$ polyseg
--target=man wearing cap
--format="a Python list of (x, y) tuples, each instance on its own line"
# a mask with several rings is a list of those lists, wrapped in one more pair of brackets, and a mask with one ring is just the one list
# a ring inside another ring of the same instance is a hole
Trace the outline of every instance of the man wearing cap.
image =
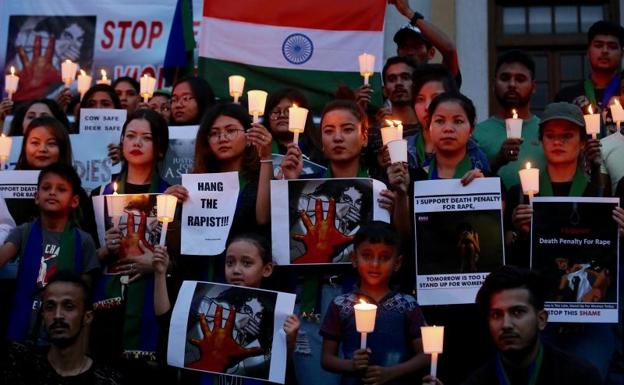
[[(528, 160), (537, 168), (543, 169), (545, 164), (543, 149), (538, 140), (539, 118), (530, 111), (530, 101), (536, 89), (535, 80), (535, 64), (531, 56), (521, 50), (511, 50), (501, 54), (497, 60), (494, 73), (493, 90), (500, 108), (495, 115), (477, 125), (473, 134), (474, 138), (486, 154), (493, 172), (501, 177), (503, 184), (508, 188), (519, 183), (518, 169), (523, 167)], [(512, 118), (515, 111), (517, 118), (522, 120), (522, 127), (521, 138), (508, 138), (505, 119)]]
[(446, 66), (456, 79), (459, 88), (461, 84), (461, 77), (457, 51), (456, 47), (453, 41), (440, 30), (432, 24), (426, 21), (423, 15), (411, 9), (407, 0), (389, 0), (389, 4), (394, 4), (398, 11), (409, 20), (409, 24), (401, 28), (394, 36), (394, 41), (397, 45), (397, 55), (400, 56), (412, 57), (417, 63), (422, 64), (426, 63), (434, 57), (436, 48), (442, 56), (442, 63)]
[(557, 95), (554, 101), (563, 101), (577, 104), (586, 112), (587, 105), (592, 104), (595, 113), (597, 109), (607, 111), (613, 97), (620, 94), (620, 74), (624, 43), (624, 28), (618, 24), (602, 20), (593, 24), (588, 31), (588, 41), (587, 54), (591, 69), (590, 78), (576, 84), (561, 89)]

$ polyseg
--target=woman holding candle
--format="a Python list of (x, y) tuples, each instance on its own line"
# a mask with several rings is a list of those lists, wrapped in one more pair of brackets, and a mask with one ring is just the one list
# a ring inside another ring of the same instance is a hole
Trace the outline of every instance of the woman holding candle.
[(178, 81), (173, 87), (171, 102), (171, 124), (180, 126), (185, 125), (195, 125), (199, 124), (206, 110), (216, 103), (214, 93), (208, 82), (202, 78), (196, 77), (190, 77)]
[(65, 113), (62, 110), (56, 102), (50, 99), (40, 99), (29, 103), (17, 110), (11, 123), (9, 131), (9, 136), (22, 136), (31, 121), (38, 117), (49, 116), (54, 117), (66, 127), (66, 130), (70, 130), (69, 133), (73, 133), (70, 129), (70, 124)]

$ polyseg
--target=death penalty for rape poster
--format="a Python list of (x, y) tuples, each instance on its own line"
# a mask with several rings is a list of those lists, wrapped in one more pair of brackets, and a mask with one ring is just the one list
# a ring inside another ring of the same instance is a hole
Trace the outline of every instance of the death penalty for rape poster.
[(298, 264), (317, 264), (350, 263), (353, 237), (362, 225), (373, 220), (390, 221), (390, 213), (378, 206), (379, 193), (386, 187), (382, 182), (368, 178), (333, 178), (325, 179), (271, 180), (271, 216), (273, 259), (279, 265)]
[[(127, 258), (141, 255), (146, 252), (141, 248), (152, 250), (154, 245), (159, 243), (162, 225), (157, 218), (156, 198), (158, 194), (118, 194), (116, 195), (101, 195), (92, 197), (97, 230), (100, 245), (106, 245), (105, 236), (106, 231), (114, 226), (118, 226), (122, 233), (122, 237), (117, 260), (108, 260), (104, 272), (108, 274), (120, 274), (124, 272), (120, 270), (120, 262)], [(116, 216), (113, 204), (120, 208)], [(114, 198), (117, 203), (112, 203)]]
[(477, 178), (466, 186), (462, 186), (459, 179), (417, 181), (414, 186), (415, 195), (414, 199), (416, 247), (416, 276), (418, 301), (422, 305), (436, 305), (474, 303), (477, 292), (488, 273), (505, 264), (501, 191), (499, 178)]
[(188, 189), (189, 195), (182, 207), (181, 234), (181, 253), (185, 255), (217, 255), (223, 252), (226, 244), (233, 221), (239, 193), (239, 172), (223, 172), (225, 173), (187, 174), (182, 175), (182, 184)]
[(612, 219), (612, 211), (619, 203), (619, 198), (542, 197), (535, 197), (533, 201), (533, 212), (531, 228), (531, 268), (542, 273), (547, 283), (547, 294), (545, 307), (549, 314), (549, 322), (589, 322), (618, 323), (619, 263), (619, 231), (617, 223)]
[(269, 381), (283, 384), (285, 380), (286, 364), (286, 336), (283, 330), (284, 321), (294, 310), (296, 296), (291, 294), (237, 286), (205, 282), (185, 281), (180, 290), (173, 310), (169, 332), (167, 357), (169, 366)]

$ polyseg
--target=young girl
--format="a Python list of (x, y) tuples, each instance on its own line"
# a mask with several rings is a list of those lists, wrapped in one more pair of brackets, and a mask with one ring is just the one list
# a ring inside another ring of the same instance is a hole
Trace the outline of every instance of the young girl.
[[(158, 375), (148, 362), (154, 359), (158, 334), (156, 322), (151, 312), (145, 312), (146, 307), (152, 309), (153, 272), (151, 247), (142, 239), (145, 234), (138, 234), (138, 240), (130, 237), (126, 238), (116, 226), (106, 232), (106, 243), (98, 251), (98, 255), (102, 261), (116, 261), (122, 244), (134, 241), (143, 254), (135, 256), (128, 256), (114, 266), (124, 275), (106, 275), (101, 278), (96, 287), (95, 294), (96, 303), (94, 307), (98, 314), (99, 321), (94, 322), (93, 346), (99, 347), (96, 352), (102, 355), (103, 359), (117, 359), (123, 354), (123, 364), (127, 367), (129, 376), (146, 376), (157, 379)], [(103, 194), (108, 195), (113, 193), (113, 183), (117, 182), (117, 192), (121, 194), (166, 193), (173, 193), (159, 175), (158, 164), (164, 157), (167, 149), (168, 135), (167, 125), (159, 114), (151, 110), (137, 110), (124, 124), (121, 136), (121, 145), (123, 156), (122, 172), (114, 176), (112, 182), (93, 191), (93, 195)], [(121, 276), (130, 276), (129, 281), (121, 280)], [(143, 222), (138, 228), (144, 227)]]
[[(225, 272), (226, 282), (232, 285), (254, 288), (261, 288), (264, 280), (270, 277), (273, 271), (273, 264), (270, 251), (265, 239), (255, 234), (239, 234), (231, 239), (225, 254)], [(155, 312), (164, 325), (169, 325), (171, 306), (167, 290), (166, 274), (169, 258), (165, 248), (156, 245), (154, 255), (155, 283), (154, 300)], [(300, 324), (297, 316), (291, 314), (286, 320), (283, 327), (286, 337), (289, 362), (293, 352)], [(226, 376), (218, 376), (218, 382), (214, 382), (213, 375), (202, 375), (198, 382), (203, 385), (217, 383), (223, 385), (246, 384), (256, 384), (262, 382)], [(286, 384), (293, 384), (294, 378), (290, 364), (287, 365)], [(253, 361), (253, 357), (238, 363), (240, 365), (249, 365)], [(257, 328), (251, 328), (260, 331), (264, 330), (261, 320)], [(259, 335), (255, 337), (262, 341), (263, 337)], [(185, 373), (191, 377), (193, 374)], [(183, 383), (189, 383), (190, 380)]]
[(173, 88), (171, 100), (171, 125), (195, 125), (199, 124), (206, 110), (215, 104), (215, 100), (214, 93), (208, 82), (202, 78), (196, 77), (191, 77), (181, 80), (176, 83)]

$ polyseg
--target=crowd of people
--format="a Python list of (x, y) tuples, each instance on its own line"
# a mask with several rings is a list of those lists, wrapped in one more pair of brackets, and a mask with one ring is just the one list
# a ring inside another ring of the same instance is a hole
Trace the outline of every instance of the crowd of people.
[[(624, 105), (624, 80), (620, 74), (624, 43), (624, 27), (600, 20), (588, 30), (587, 53), (592, 75), (581, 84), (562, 89), (539, 117), (531, 109), (531, 99), (536, 90), (536, 66), (529, 53), (517, 50), (500, 53), (491, 77), (497, 112), (478, 123), (474, 102), (460, 92), (462, 74), (453, 41), (402, 1), (396, 1), (397, 9), (411, 22), (396, 33), (397, 53), (383, 64), (381, 91), (365, 85), (353, 90), (341, 86), (321, 112), (318, 127), (309, 115), (299, 144), (288, 129), (289, 106), (309, 107), (304, 92), (289, 87), (270, 93), (263, 122), (253, 122), (245, 107), (213, 92), (209, 83), (198, 76), (179, 79), (170, 91), (160, 89), (145, 104), (139, 96), (139, 83), (126, 76), (90, 88), (81, 99), (64, 90), (56, 100), (42, 99), (15, 104), (7, 98), (0, 103), (0, 122), (12, 114), (8, 135), (24, 137), (15, 170), (40, 170), (35, 200), (0, 201), (0, 332), (7, 337), (0, 350), (0, 384), (119, 384), (140, 381), (156, 384), (256, 384), (255, 380), (172, 368), (166, 362), (169, 325), (180, 285), (186, 279), (297, 293), (296, 310), (283, 325), (287, 343), (286, 384), (614, 384), (624, 380), (624, 359), (621, 324), (548, 324), (543, 283), (538, 273), (529, 271), (532, 207), (521, 187), (518, 172), (528, 160), (542, 170), (539, 196), (624, 197), (624, 130), (618, 131), (608, 109), (615, 98)], [(119, 143), (109, 145), (108, 156), (121, 166), (121, 172), (89, 195), (164, 193), (176, 196), (179, 206), (190, 197), (186, 186), (167, 184), (160, 172), (169, 144), (169, 126), (199, 125), (190, 173), (238, 172), (240, 190), (225, 251), (216, 257), (182, 255), (180, 209), (167, 231), (167, 245), (147, 247), (142, 230), (125, 234), (113, 225), (99, 244), (93, 204), (72, 166), (71, 134), (78, 133), (82, 108), (127, 109)], [(473, 305), (419, 306), (415, 294), (415, 254), (413, 209), (414, 181), (457, 178), (464, 187), (481, 177), (500, 177), (503, 194), (506, 265), (488, 275)], [(313, 263), (338, 242), (354, 242), (349, 264), (277, 266), (271, 256), (271, 179), (300, 179), (306, 159), (326, 166), (325, 179), (367, 177), (383, 181), (387, 187), (373, 204), (390, 212), (391, 224), (374, 221), (361, 226), (353, 236), (344, 235), (329, 222), (336, 203), (330, 200), (326, 221), (319, 200), (314, 220), (302, 214), (306, 232), (300, 240), (316, 249), (300, 258)], [(191, 340), (201, 354), (196, 367), (222, 370), (260, 353), (260, 347), (228, 355), (211, 353), (206, 339), (214, 333), (201, 313), (197, 320), (204, 338)], [(423, 351), (420, 327), (429, 324), (444, 325), (447, 332), (437, 378), (428, 376), (430, 361)], [(386, 119), (401, 120), (408, 145), (408, 161), (393, 163), (379, 133)], [(379, 306), (376, 328), (362, 350), (354, 319), (354, 305), (362, 298)], [(588, 104), (601, 114), (602, 139), (588, 138), (583, 115)], [(522, 138), (507, 138), (505, 120), (515, 113), (522, 121)], [(623, 234), (624, 210), (617, 206), (611, 215)], [(370, 103), (375, 92), (382, 92), (385, 102), (380, 109)], [(442, 55), (442, 64), (428, 64), (437, 49)], [(273, 154), (284, 155), (277, 170), (273, 167)], [(112, 262), (116, 274), (103, 274), (104, 266)]]

